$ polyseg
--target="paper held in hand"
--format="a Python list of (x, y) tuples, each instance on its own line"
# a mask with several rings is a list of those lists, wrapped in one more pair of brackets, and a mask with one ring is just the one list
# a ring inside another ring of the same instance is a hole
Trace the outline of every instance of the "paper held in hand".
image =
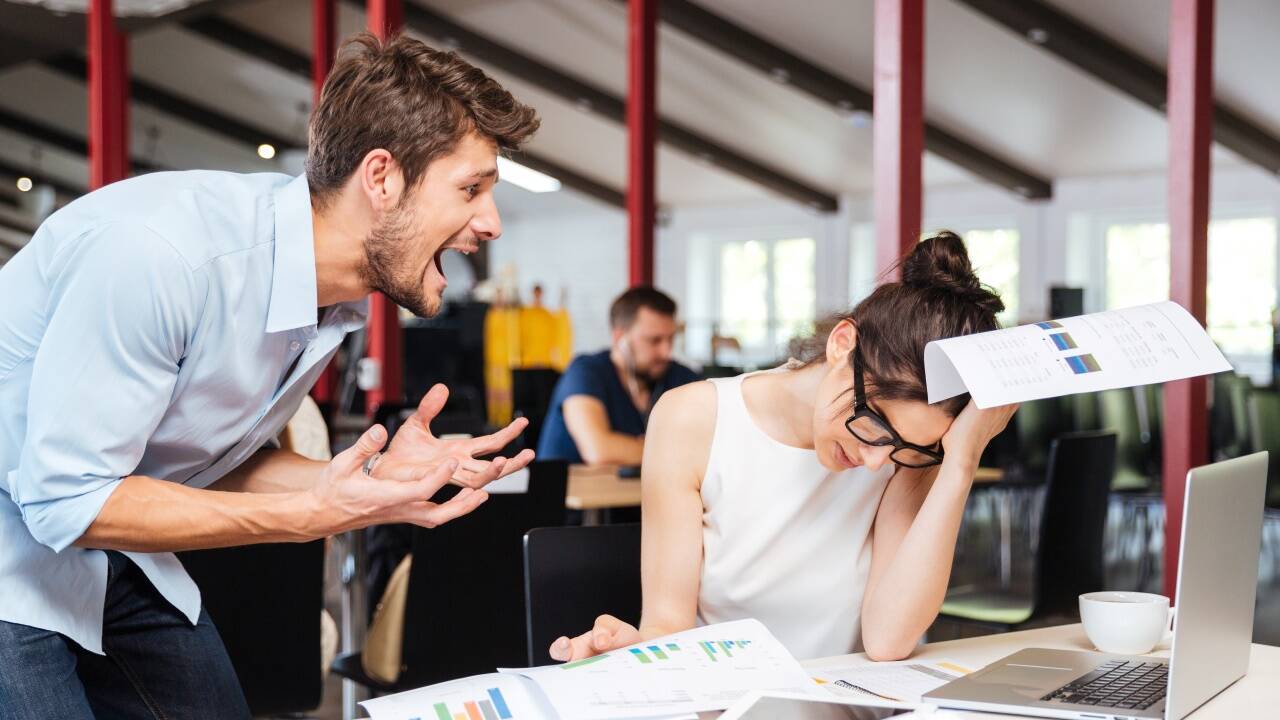
[(983, 408), (1052, 397), (1158, 383), (1220, 372), (1233, 369), (1204, 329), (1180, 304), (1165, 302), (1073, 317), (934, 341), (927, 344), (924, 355), (929, 403), (943, 400), (968, 391), (978, 407)]

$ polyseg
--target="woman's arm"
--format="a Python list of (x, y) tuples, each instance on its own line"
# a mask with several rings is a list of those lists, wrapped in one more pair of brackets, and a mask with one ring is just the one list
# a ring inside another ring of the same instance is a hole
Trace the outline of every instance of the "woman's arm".
[(945, 454), (942, 466), (923, 471), (900, 468), (891, 480), (880, 503), (873, 529), (872, 566), (861, 612), (863, 644), (868, 656), (876, 660), (898, 660), (907, 656), (936, 617), (947, 590), (956, 541), (966, 501), (981, 454), (987, 443), (1006, 426), (1017, 405), (980, 410), (970, 401), (943, 438)]
[(560, 661), (576, 660), (644, 640), (695, 627), (702, 558), (702, 505), (700, 487), (708, 459), (716, 415), (716, 389), (711, 383), (693, 383), (665, 393), (652, 411), (646, 436), (642, 474), (642, 557), (643, 613), (639, 629), (609, 615), (601, 616), (591, 630), (574, 638), (562, 637), (552, 644), (550, 655)]

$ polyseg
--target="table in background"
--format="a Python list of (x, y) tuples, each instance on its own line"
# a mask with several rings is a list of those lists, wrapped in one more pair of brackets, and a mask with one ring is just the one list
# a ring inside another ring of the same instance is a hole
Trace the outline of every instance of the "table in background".
[(583, 511), (583, 525), (600, 525), (604, 510), (640, 506), (640, 478), (621, 478), (618, 474), (619, 466), (613, 465), (570, 465), (565, 506), (569, 509)]

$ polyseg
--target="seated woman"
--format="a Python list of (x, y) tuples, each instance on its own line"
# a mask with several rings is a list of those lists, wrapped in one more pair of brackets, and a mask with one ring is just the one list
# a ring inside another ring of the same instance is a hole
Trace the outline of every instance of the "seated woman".
[(838, 322), (806, 363), (793, 362), (775, 370), (687, 385), (665, 394), (654, 409), (644, 453), (642, 488), (642, 554), (643, 616), (639, 629), (606, 614), (582, 636), (558, 638), (549, 651), (554, 659), (574, 660), (700, 625), (750, 617), (760, 619), (797, 658), (810, 658), (855, 652), (861, 645), (874, 660), (906, 657), (936, 616), (944, 597), (963, 509), (983, 448), (1006, 425), (1017, 406), (980, 410), (964, 395), (930, 405), (926, 395), (923, 350), (930, 340), (996, 329), (1001, 300), (977, 282), (961, 239), (949, 232), (921, 241), (901, 263), (902, 282), (883, 284)]

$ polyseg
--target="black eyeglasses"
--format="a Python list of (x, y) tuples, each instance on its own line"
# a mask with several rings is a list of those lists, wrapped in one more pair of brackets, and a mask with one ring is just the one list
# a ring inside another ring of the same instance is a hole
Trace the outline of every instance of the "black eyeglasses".
[(862, 365), (859, 350), (855, 347), (853, 355), (854, 387), (854, 413), (846, 420), (845, 427), (856, 439), (865, 444), (873, 446), (894, 446), (889, 458), (899, 465), (911, 468), (924, 468), (940, 464), (943, 459), (943, 453), (941, 449), (928, 448), (912, 444), (903, 440), (886, 419), (869, 407), (866, 401)]

